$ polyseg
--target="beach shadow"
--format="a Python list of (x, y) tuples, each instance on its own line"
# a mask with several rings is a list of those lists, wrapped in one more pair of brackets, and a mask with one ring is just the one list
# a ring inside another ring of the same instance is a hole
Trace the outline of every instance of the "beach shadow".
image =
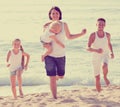
[(76, 100), (69, 98), (70, 99), (65, 99), (60, 102), (61, 103), (71, 103), (78, 102)]
[(103, 105), (106, 107), (120, 107), (120, 103), (115, 102), (111, 101), (106, 101), (100, 100), (96, 98), (88, 98), (80, 96), (79, 98), (81, 98), (79, 99), (86, 103), (92, 106), (89, 107), (103, 107)]

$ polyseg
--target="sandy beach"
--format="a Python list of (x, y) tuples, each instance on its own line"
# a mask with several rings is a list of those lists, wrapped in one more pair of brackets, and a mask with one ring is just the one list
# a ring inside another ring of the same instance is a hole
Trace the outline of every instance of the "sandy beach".
[(113, 86), (105, 87), (105, 85), (102, 89), (102, 91), (101, 93), (97, 93), (95, 89), (95, 87), (82, 86), (82, 87), (75, 86), (68, 89), (58, 90), (58, 97), (57, 99), (53, 99), (51, 93), (49, 92), (41, 92), (35, 93), (25, 94), (23, 98), (20, 98), (19, 95), (17, 100), (15, 100), (11, 97), (13, 96), (1, 96), (0, 99), (0, 107), (120, 107), (120, 86), (115, 86), (115, 85)]

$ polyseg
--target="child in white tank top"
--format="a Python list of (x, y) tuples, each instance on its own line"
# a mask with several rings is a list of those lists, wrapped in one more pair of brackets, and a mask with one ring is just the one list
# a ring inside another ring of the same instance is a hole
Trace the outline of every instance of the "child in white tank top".
[[(26, 71), (28, 65), (29, 59), (29, 54), (24, 52), (22, 48), (20, 39), (15, 39), (13, 42), (13, 49), (8, 52), (6, 61), (7, 63), (7, 67), (9, 67), (10, 73), (11, 74), (10, 77), (11, 83), (11, 87), (14, 98), (15, 99), (17, 99), (16, 86), (16, 75), (17, 77), (19, 89), (19, 93), (21, 97), (23, 97), (22, 86), (22, 75), (23, 67)], [(23, 57), (26, 57), (26, 60), (25, 63), (26, 61), (25, 65), (23, 61)]]
[(88, 41), (88, 46), (87, 50), (93, 53), (93, 62), (92, 60), (94, 72), (95, 78), (95, 83), (97, 91), (100, 92), (102, 91), (101, 86), (100, 77), (101, 67), (103, 71), (104, 80), (107, 86), (111, 85), (110, 84), (110, 82), (107, 76), (108, 74), (108, 64), (109, 54), (111, 58), (114, 58), (114, 55), (111, 42), (111, 37), (110, 33), (106, 32), (104, 32), (104, 29), (106, 24), (106, 20), (103, 18), (99, 18), (97, 21), (97, 32), (95, 32), (91, 33)]

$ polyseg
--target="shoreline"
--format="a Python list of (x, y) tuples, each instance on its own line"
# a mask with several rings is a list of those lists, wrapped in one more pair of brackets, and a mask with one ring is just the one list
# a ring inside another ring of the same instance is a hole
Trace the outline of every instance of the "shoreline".
[[(23, 98), (18, 97), (17, 101), (12, 98), (12, 95), (6, 96), (1, 96), (0, 94), (0, 107), (119, 107), (120, 105), (120, 86), (114, 85), (107, 87), (103, 86), (102, 89), (102, 90), (99, 94), (96, 90), (95, 87), (91, 86), (76, 86), (62, 87), (58, 87), (58, 97), (57, 99), (53, 99), (50, 91), (48, 89), (47, 93), (45, 87), (42, 88), (45, 89), (40, 91), (40, 89), (42, 87), (37, 86), (33, 87), (32, 86), (28, 87), (23, 87), (24, 94), (25, 94)], [(29, 90), (26, 90), (30, 88), (32, 88), (29, 92)], [(25, 92), (27, 91), (27, 93)]]

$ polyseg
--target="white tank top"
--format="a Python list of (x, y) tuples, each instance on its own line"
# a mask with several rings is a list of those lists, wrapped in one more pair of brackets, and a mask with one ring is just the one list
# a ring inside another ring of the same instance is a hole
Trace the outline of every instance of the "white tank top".
[[(54, 41), (52, 41), (52, 46), (53, 50), (51, 54), (48, 56), (57, 57), (61, 57), (65, 56), (65, 48), (63, 48)], [(58, 34), (56, 35), (57, 39), (65, 45), (65, 38), (66, 36), (64, 28), (64, 24), (62, 21), (62, 31)]]
[(18, 54), (14, 54), (14, 53), (11, 49), (11, 55), (9, 60), (10, 66), (9, 68), (11, 72), (17, 70), (20, 66), (21, 68), (22, 55), (22, 51), (20, 49)]
[(97, 33), (96, 31), (95, 33), (95, 39), (93, 44), (92, 45), (93, 48), (95, 49), (99, 49), (99, 48), (103, 49), (103, 54), (105, 54), (109, 52), (108, 44), (108, 40), (105, 32), (104, 33), (104, 37), (100, 38)]

